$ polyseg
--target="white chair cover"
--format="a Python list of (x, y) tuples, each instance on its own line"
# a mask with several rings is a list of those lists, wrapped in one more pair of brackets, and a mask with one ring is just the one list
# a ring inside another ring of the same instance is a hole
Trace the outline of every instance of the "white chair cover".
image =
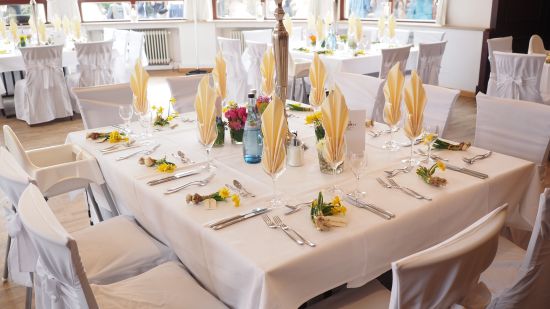
[(365, 39), (366, 39), (370, 42), (374, 42), (378, 40), (378, 30), (377, 28), (369, 27), (363, 27), (363, 35)]
[(550, 284), (550, 188), (547, 188), (541, 196), (536, 221), (522, 267), (521, 267), (516, 281), (511, 287), (494, 298), (489, 307), (493, 309), (535, 308), (545, 308), (550, 302), (550, 293), (548, 293), (548, 288)]
[(410, 45), (403, 47), (399, 48), (381, 49), (382, 56), (381, 67), (379, 74), (379, 79), (386, 79), (388, 73), (391, 68), (395, 63), (400, 62), (400, 69), (404, 75), (405, 73), (405, 69), (409, 55), (411, 47)]
[(528, 54), (542, 54), (546, 55), (550, 53), (550, 50), (546, 50), (542, 39), (538, 34), (537, 36), (536, 34), (531, 36), (529, 43)]
[(437, 86), (439, 83), (439, 75), (441, 67), (441, 64), (447, 41), (431, 43), (419, 43), (419, 54), (417, 66), (417, 72), (424, 84), (435, 85)]
[(383, 122), (383, 111), (385, 100), (383, 92), (383, 87), (385, 80), (365, 75), (349, 73), (338, 73), (335, 77), (336, 83), (341, 90), (346, 100), (346, 104), (353, 109), (363, 109), (367, 110), (367, 115), (373, 120), (379, 122)]
[[(536, 172), (539, 176), (534, 178), (536, 183), (531, 184), (529, 190), (534, 190), (533, 194), (526, 194), (534, 196), (536, 200), (542, 190), (542, 181), (545, 177), (550, 140), (550, 106), (531, 102), (491, 97), (481, 94), (476, 95), (477, 107), (476, 129), (474, 145), (480, 147), (533, 162), (538, 166)], [(520, 207), (515, 211), (511, 208), (507, 224), (518, 228), (529, 229), (533, 226), (536, 215), (536, 201), (524, 201)], [(526, 221), (529, 225), (525, 226)]]
[(424, 125), (439, 126), (439, 134), (441, 137), (445, 137), (447, 126), (447, 122), (450, 117), (452, 109), (460, 94), (459, 90), (430, 85), (424, 85), (427, 99), (426, 107), (424, 113)]
[(259, 30), (242, 31), (243, 38), (245, 42), (251, 41), (256, 42), (271, 44), (272, 40), (272, 29), (262, 29), (260, 30)]
[(445, 32), (441, 31), (423, 31), (417, 30), (419, 31), (414, 31), (413, 36), (413, 41), (414, 45), (419, 45), (419, 43), (434, 43), (443, 41), (445, 36)]
[(396, 29), (395, 32), (395, 38), (399, 44), (403, 44), (404, 45), (409, 44), (411, 43), (410, 38), (412, 30), (400, 29)]
[(236, 101), (237, 102), (244, 102), (247, 94), (247, 74), (242, 62), (241, 53), (241, 42), (237, 39), (230, 39), (218, 37), (218, 41), (223, 57), (226, 62), (227, 78), (227, 99)]
[(14, 98), (17, 118), (25, 121), (29, 124), (36, 124), (50, 121), (59, 118), (69, 117), (73, 115), (70, 99), (62, 69), (62, 56), (63, 46), (52, 46), (30, 47), (20, 49), (25, 64), (26, 74), (26, 78), (16, 83)]
[(490, 302), (490, 294), (485, 285), (478, 283), (480, 275), (485, 269), (489, 267), (495, 256), (498, 244), (498, 236), (506, 217), (506, 204), (496, 209), (473, 224), (447, 240), (432, 247), (392, 263), (393, 281), (391, 292), (390, 308), (449, 308), (457, 303), (468, 308), (482, 308)]
[(90, 87), (74, 88), (73, 91), (80, 109), (85, 129), (90, 129), (120, 124), (122, 121), (119, 115), (119, 105), (131, 105), (133, 100), (133, 94), (129, 84), (115, 84), (109, 85)]
[(246, 41), (247, 47), (242, 57), (244, 66), (247, 71), (247, 81), (249, 89), (255, 89), (259, 91), (262, 83), (262, 78), (260, 68), (264, 53), (267, 51), (268, 45), (265, 43), (249, 41)]
[(487, 40), (488, 50), (490, 65), (491, 70), (487, 90), (487, 95), (492, 96), (496, 96), (496, 64), (494, 58), (493, 52), (495, 51), (508, 52), (512, 53), (512, 48), (513, 36), (508, 36), (510, 37), (495, 38)]
[(496, 90), (494, 96), (542, 103), (542, 98), (540, 92), (540, 84), (542, 69), (545, 62), (546, 56), (535, 54), (531, 55), (507, 53), (497, 51), (493, 53), (496, 66)]
[(200, 81), (205, 75), (191, 75), (187, 76), (171, 77), (166, 79), (170, 89), (172, 97), (176, 99), (174, 106), (175, 110), (180, 113), (185, 113), (194, 111), (194, 103), (198, 87)]
[(104, 28), (104, 35), (103, 39), (107, 41), (112, 40), (113, 41), (112, 64), (111, 68), (113, 73), (113, 82), (118, 83), (128, 83), (130, 79), (130, 75), (128, 71), (127, 73), (126, 67), (128, 55), (128, 50), (129, 38), (130, 32), (126, 30), (122, 30), (110, 28)]
[(129, 31), (128, 44), (127, 64), (129, 72), (132, 72), (134, 68), (136, 62), (139, 58), (143, 66), (148, 66), (148, 59), (145, 52), (145, 35), (143, 32), (133, 31)]

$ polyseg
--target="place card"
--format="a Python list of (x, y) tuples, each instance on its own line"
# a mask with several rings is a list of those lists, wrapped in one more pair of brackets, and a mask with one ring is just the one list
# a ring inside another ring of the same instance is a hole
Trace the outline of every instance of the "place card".
[(349, 110), (349, 120), (347, 128), (345, 135), (348, 151), (359, 153), (365, 149), (365, 128), (366, 114), (366, 110)]

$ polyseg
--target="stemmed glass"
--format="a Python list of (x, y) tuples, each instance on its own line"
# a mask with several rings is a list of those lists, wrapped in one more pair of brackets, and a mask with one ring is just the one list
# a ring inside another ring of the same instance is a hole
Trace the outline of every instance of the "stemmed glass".
[(410, 157), (411, 158), (402, 160), (402, 163), (406, 163), (410, 167), (415, 166), (420, 164), (420, 162), (418, 159), (414, 158), (414, 146), (417, 139), (421, 134), (421, 132), (417, 135), (416, 136), (412, 135), (410, 131), (405, 129), (404, 131), (405, 135), (409, 138), (411, 144), (410, 145)]
[(367, 163), (367, 154), (365, 150), (357, 151), (353, 151), (348, 149), (347, 156), (348, 161), (352, 171), (356, 179), (356, 185), (355, 189), (351, 194), (357, 199), (363, 198), (366, 193), (362, 191), (361, 192), (359, 188), (360, 182), (360, 178), (366, 169)]
[(128, 135), (131, 133), (130, 126), (130, 122), (134, 113), (133, 106), (131, 105), (120, 105), (119, 108), (119, 114), (120, 118), (124, 121), (124, 125), (126, 134)]
[[(346, 152), (346, 145), (345, 140), (339, 153), (334, 157), (328, 153), (327, 146), (326, 144), (322, 153), (323, 157), (331, 169), (332, 171), (332, 175), (336, 175), (341, 173), (343, 171), (343, 167), (341, 166), (344, 161)], [(335, 184), (326, 190), (332, 193), (337, 193), (341, 192), (338, 186)], [(325, 143), (329, 143), (331, 138), (325, 135)]]
[(141, 135), (144, 141), (152, 137), (151, 127), (152, 123), (152, 114), (148, 111), (144, 112), (137, 112), (137, 113), (139, 117), (139, 122), (143, 130)]
[(431, 150), (432, 152), (433, 145), (439, 136), (439, 126), (437, 125), (426, 125), (424, 129), (424, 140), (428, 145), (428, 152), (427, 158), (422, 161), (428, 164), (434, 164), (435, 162), (432, 157), (431, 154)]
[[(197, 122), (198, 129), (197, 131), (199, 143), (202, 145), (205, 152), (206, 158), (206, 168), (210, 171), (216, 167), (212, 164), (210, 155), (214, 143), (217, 137), (217, 132), (216, 121), (211, 124), (204, 124)], [(206, 132), (206, 130), (210, 130), (210, 132), (214, 132), (216, 134), (211, 136), (208, 134), (203, 134), (200, 132)], [(211, 128), (207, 128), (207, 126), (211, 126)]]
[(398, 128), (399, 119), (395, 117), (392, 116), (394, 115), (389, 115), (389, 113), (391, 113), (391, 103), (387, 102), (385, 104), (390, 105), (390, 108), (384, 108), (384, 115), (383, 113), (384, 120), (389, 127), (389, 130), (390, 140), (386, 141), (382, 148), (391, 151), (396, 151), (400, 149), (398, 142), (394, 140), (394, 132), (396, 132)]
[[(262, 164), (264, 172), (271, 177), (272, 181), (273, 195), (273, 199), (270, 201), (271, 207), (280, 207), (285, 205), (286, 203), (280, 196), (279, 192), (277, 190), (276, 182), (278, 178), (284, 173), (286, 169), (285, 158), (282, 158), (282, 162), (276, 171), (269, 171), (263, 163)], [(285, 147), (285, 141), (281, 141), (280, 147)], [(286, 150), (281, 153), (286, 157)]]

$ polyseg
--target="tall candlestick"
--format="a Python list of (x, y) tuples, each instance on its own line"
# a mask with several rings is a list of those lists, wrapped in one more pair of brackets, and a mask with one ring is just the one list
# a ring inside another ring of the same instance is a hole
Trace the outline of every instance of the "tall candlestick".
[(36, 6), (37, 6), (36, 0), (30, 0), (31, 12), (32, 16), (31, 17), (35, 26), (35, 31), (36, 33), (34, 34), (36, 38), (37, 44), (40, 45), (39, 33), (38, 28), (37, 14), (37, 10)]
[(276, 22), (272, 36), (272, 40), (273, 44), (276, 67), (276, 94), (285, 104), (287, 97), (288, 73), (288, 51), (289, 37), (283, 23), (285, 13), (282, 4), (282, 0), (275, 0), (277, 7), (274, 13), (276, 20)]

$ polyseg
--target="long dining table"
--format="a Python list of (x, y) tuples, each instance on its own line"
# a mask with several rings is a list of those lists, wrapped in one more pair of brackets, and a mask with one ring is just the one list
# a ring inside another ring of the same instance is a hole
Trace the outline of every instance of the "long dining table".
[[(168, 188), (208, 177), (208, 171), (155, 186), (146, 185), (148, 181), (167, 176), (138, 163), (138, 156), (117, 162), (118, 156), (132, 152), (136, 148), (104, 155), (99, 151), (109, 145), (85, 139), (88, 132), (111, 132), (113, 126), (93, 130), (68, 133), (67, 141), (78, 145), (96, 157), (118, 207), (123, 214), (133, 216), (149, 232), (172, 249), (195, 277), (203, 286), (232, 308), (296, 308), (313, 297), (343, 284), (351, 288), (360, 286), (389, 270), (391, 262), (429, 247), (451, 236), (504, 203), (516, 208), (527, 192), (528, 182), (517, 182), (533, 176), (534, 163), (497, 153), (468, 167), (489, 176), (484, 180), (450, 170), (437, 173), (448, 180), (447, 186), (439, 188), (427, 185), (412, 171), (393, 178), (401, 185), (410, 187), (433, 200), (419, 200), (396, 190), (380, 186), (375, 177), (384, 177), (384, 171), (404, 166), (401, 160), (409, 156), (410, 148), (405, 146), (395, 152), (388, 152), (381, 147), (389, 137), (387, 133), (376, 137), (366, 134), (367, 168), (360, 182), (361, 189), (366, 191), (365, 200), (397, 215), (394, 219), (386, 220), (366, 210), (352, 206), (345, 201), (347, 226), (322, 232), (315, 229), (310, 218), (308, 207), (291, 215), (285, 215), (286, 207), (272, 208), (268, 214), (280, 216), (284, 222), (315, 243), (317, 247), (298, 246), (279, 230), (268, 228), (259, 216), (220, 230), (213, 230), (207, 226), (209, 222), (243, 213), (258, 207), (270, 207), (269, 201), (273, 196), (271, 178), (265, 174), (260, 164), (245, 164), (242, 155), (242, 145), (231, 144), (226, 133), (225, 145), (212, 151), (215, 175), (207, 185), (192, 187), (170, 195), (164, 194)], [(336, 185), (346, 193), (355, 187), (355, 179), (344, 161), (344, 172), (336, 176), (320, 173), (315, 143), (314, 128), (304, 123), (306, 112), (290, 112), (289, 129), (295, 130), (309, 148), (305, 153), (304, 166), (287, 168), (275, 183), (283, 198), (291, 204), (313, 200), (321, 190)], [(153, 132), (151, 143), (161, 145), (151, 156), (158, 158), (165, 157), (178, 165), (177, 171), (197, 168), (205, 158), (204, 150), (197, 140), (193, 113), (180, 116), (185, 122), (176, 119), (178, 127)], [(203, 205), (186, 204), (186, 194), (215, 192), (236, 179), (257, 197), (241, 197), (241, 206), (235, 207), (229, 202), (219, 202), (216, 209), (210, 211)], [(453, 165), (463, 166), (462, 157), (483, 153), (483, 149), (472, 147), (465, 151), (436, 151)], [(185, 167), (172, 155), (180, 149), (196, 164)], [(399, 131), (395, 138), (404, 144), (408, 140)], [(375, 124), (374, 130), (387, 129), (384, 124)], [(139, 124), (133, 123), (133, 128), (139, 131)], [(137, 149), (148, 149), (151, 145)]]
[[(0, 73), (14, 71), (25, 71), (25, 66), (24, 61), (21, 53), (17, 48), (15, 50), (0, 52)], [(67, 66), (74, 67), (79, 63), (76, 56), (76, 51), (71, 49), (63, 49), (62, 63), (65, 68)]]

